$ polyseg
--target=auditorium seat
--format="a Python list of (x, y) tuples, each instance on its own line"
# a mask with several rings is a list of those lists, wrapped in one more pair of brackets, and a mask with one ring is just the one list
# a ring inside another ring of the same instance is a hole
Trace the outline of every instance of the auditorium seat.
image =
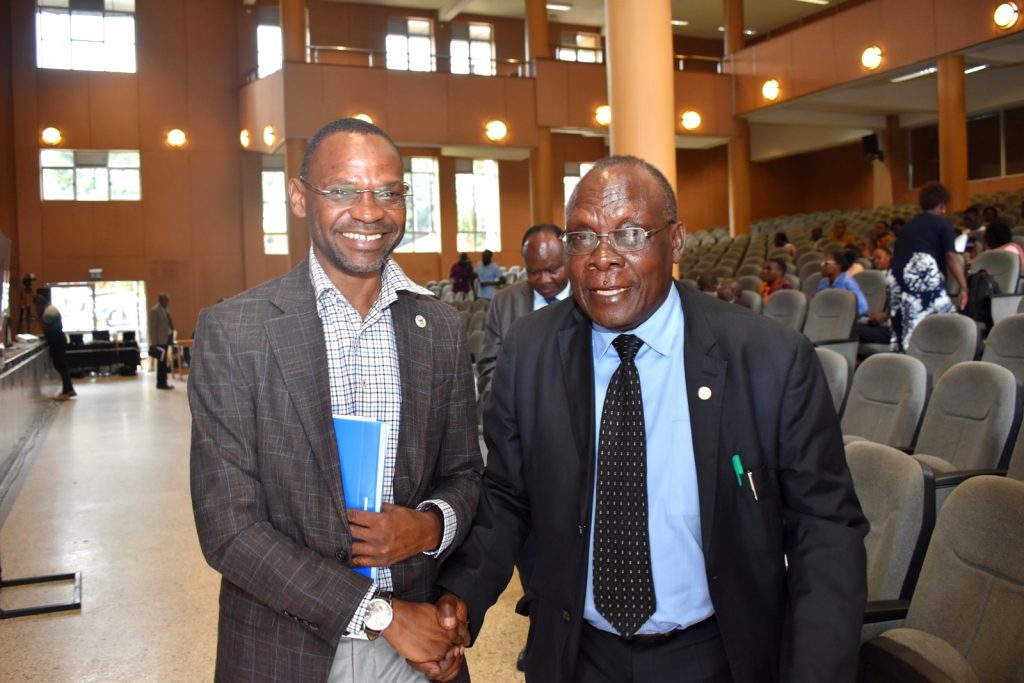
[(858, 680), (864, 683), (885, 683), (927, 681), (988, 682), (1021, 680), (1020, 638), (1024, 630), (1024, 509), (1024, 482), (984, 475), (966, 482), (951, 495), (947, 505), (942, 509), (925, 558), (924, 565), (902, 627), (887, 631), (861, 646)]
[(949, 368), (958, 363), (973, 360), (977, 350), (978, 332), (976, 323), (972, 319), (957, 313), (931, 315), (923, 319), (914, 329), (906, 352), (922, 361), (928, 371), (931, 387), (935, 385)]
[(1024, 382), (1024, 314), (1014, 314), (997, 322), (990, 332), (986, 340), (981, 360), (997, 364), (1013, 372), (1018, 381)]
[(866, 440), (905, 450), (912, 448), (927, 398), (927, 370), (918, 359), (903, 354), (879, 353), (869, 357), (857, 367), (842, 418), (842, 430), (845, 441)]
[(757, 292), (763, 280), (757, 275), (743, 275), (737, 277), (742, 289)]
[(807, 313), (807, 300), (804, 294), (798, 290), (780, 290), (772, 294), (765, 302), (762, 313), (766, 316), (774, 319), (793, 330), (798, 332), (802, 330)]
[(885, 271), (873, 270), (865, 270), (855, 274), (853, 278), (861, 289), (867, 301), (869, 312), (878, 312), (886, 310), (887, 297), (886, 292), (886, 280)]
[(850, 365), (842, 355), (833, 350), (817, 346), (816, 351), (827, 381), (832, 399), (837, 415), (842, 414), (843, 406), (847, 396), (849, 385)]
[(806, 278), (802, 278), (801, 290), (810, 301), (818, 293), (818, 284), (823, 277), (819, 270), (810, 274)]
[(981, 252), (975, 259), (971, 267), (971, 272), (978, 272), (983, 269), (988, 271), (998, 284), (1001, 293), (1016, 293), (1020, 274), (1020, 260), (1017, 254), (1013, 252), (997, 250)]

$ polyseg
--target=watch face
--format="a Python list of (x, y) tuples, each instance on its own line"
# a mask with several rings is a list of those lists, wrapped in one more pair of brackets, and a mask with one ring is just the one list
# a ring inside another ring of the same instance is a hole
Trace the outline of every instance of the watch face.
[(365, 627), (378, 632), (383, 630), (389, 626), (392, 620), (392, 607), (386, 600), (374, 598), (369, 602), (368, 609), (364, 625)]

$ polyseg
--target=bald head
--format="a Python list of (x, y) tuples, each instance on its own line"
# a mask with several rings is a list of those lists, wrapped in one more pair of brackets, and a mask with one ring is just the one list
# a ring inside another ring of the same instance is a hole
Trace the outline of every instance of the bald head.
[(556, 226), (549, 224), (543, 224), (529, 228), (524, 238), (522, 250), (528, 281), (532, 289), (545, 298), (554, 297), (565, 288), (568, 277), (563, 243), (560, 238), (561, 230)]

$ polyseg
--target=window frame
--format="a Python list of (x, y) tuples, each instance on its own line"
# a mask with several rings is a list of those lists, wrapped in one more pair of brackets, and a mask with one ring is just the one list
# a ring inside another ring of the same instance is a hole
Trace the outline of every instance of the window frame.
[[(138, 73), (137, 36), (134, 0), (103, 0), (103, 9), (90, 9), (76, 8), (74, 0), (37, 0), (35, 12), (36, 52), (36, 69), (117, 73)], [(131, 28), (130, 41), (116, 39), (127, 36), (128, 20)], [(67, 23), (66, 27), (58, 28), (57, 23)], [(130, 59), (126, 48), (130, 44)], [(60, 17), (66, 17), (66, 21), (62, 22)], [(121, 25), (121, 31), (114, 30)], [(63, 35), (55, 35), (59, 30)], [(102, 35), (98, 40), (94, 35)]]
[[(137, 150), (82, 150), (41, 148), (39, 157), (40, 179), (40, 200), (46, 202), (54, 201), (111, 202), (142, 200), (141, 174), (141, 152)], [(53, 196), (53, 183), (58, 177), (70, 175), (70, 181), (61, 196)], [(123, 157), (115, 157), (112, 165), (111, 154), (116, 155), (134, 155), (135, 165), (125, 165), (128, 160)], [(60, 155), (71, 155), (70, 163), (55, 163)], [(134, 178), (136, 182), (118, 183), (118, 179)], [(105, 185), (105, 192), (99, 193), (98, 184)], [(98, 163), (100, 156), (105, 156), (103, 163)]]

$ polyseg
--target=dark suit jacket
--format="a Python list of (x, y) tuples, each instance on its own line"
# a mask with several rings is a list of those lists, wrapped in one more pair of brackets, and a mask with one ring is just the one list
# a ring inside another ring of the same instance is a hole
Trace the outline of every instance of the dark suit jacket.
[[(710, 593), (735, 681), (835, 682), (853, 681), (866, 591), (864, 536), (867, 530), (845, 462), (841, 434), (822, 371), (809, 341), (768, 319), (682, 286), (678, 287), (685, 315), (684, 357), (700, 502), (703, 549)], [(526, 669), (528, 682), (570, 682), (579, 647), (586, 580), (594, 471), (594, 396), (590, 322), (571, 299), (522, 318), (505, 338), (483, 424), (489, 452), (480, 509), (469, 539), (444, 565), (439, 584), (468, 601), (471, 627), (477, 633), (487, 610), (507, 583), (520, 545), (531, 529), (537, 540), (537, 561), (528, 595), (531, 620)], [(739, 453), (755, 478), (760, 500), (755, 501), (746, 482), (739, 488), (730, 458)], [(708, 401), (697, 397), (701, 386), (712, 390)]]
[[(350, 569), (351, 542), (332, 420), (327, 354), (307, 260), (285, 275), (204, 311), (200, 317), (188, 387), (193, 420), (191, 460), (192, 499), (200, 543), (207, 560), (222, 576), (217, 665), (217, 680), (248, 681), (325, 681), (338, 642), (371, 581)], [(429, 297), (401, 293), (391, 308), (402, 384), (401, 422), (394, 487), (395, 503), (412, 508), (429, 497), (450, 502), (459, 522), (455, 546), (467, 535), (477, 505), (482, 467), (476, 430), (473, 384), (465, 328), (456, 310)], [(413, 601), (433, 600), (438, 560), (420, 554), (393, 567), (395, 597)], [(418, 315), (426, 320), (425, 328), (414, 323)]]
[(490, 306), (484, 330), (484, 341), (476, 364), (477, 372), (477, 383), (481, 404), (489, 396), (490, 386), (495, 364), (501, 348), (503, 338), (517, 319), (532, 312), (534, 291), (528, 281), (523, 280), (501, 290), (495, 295)]

